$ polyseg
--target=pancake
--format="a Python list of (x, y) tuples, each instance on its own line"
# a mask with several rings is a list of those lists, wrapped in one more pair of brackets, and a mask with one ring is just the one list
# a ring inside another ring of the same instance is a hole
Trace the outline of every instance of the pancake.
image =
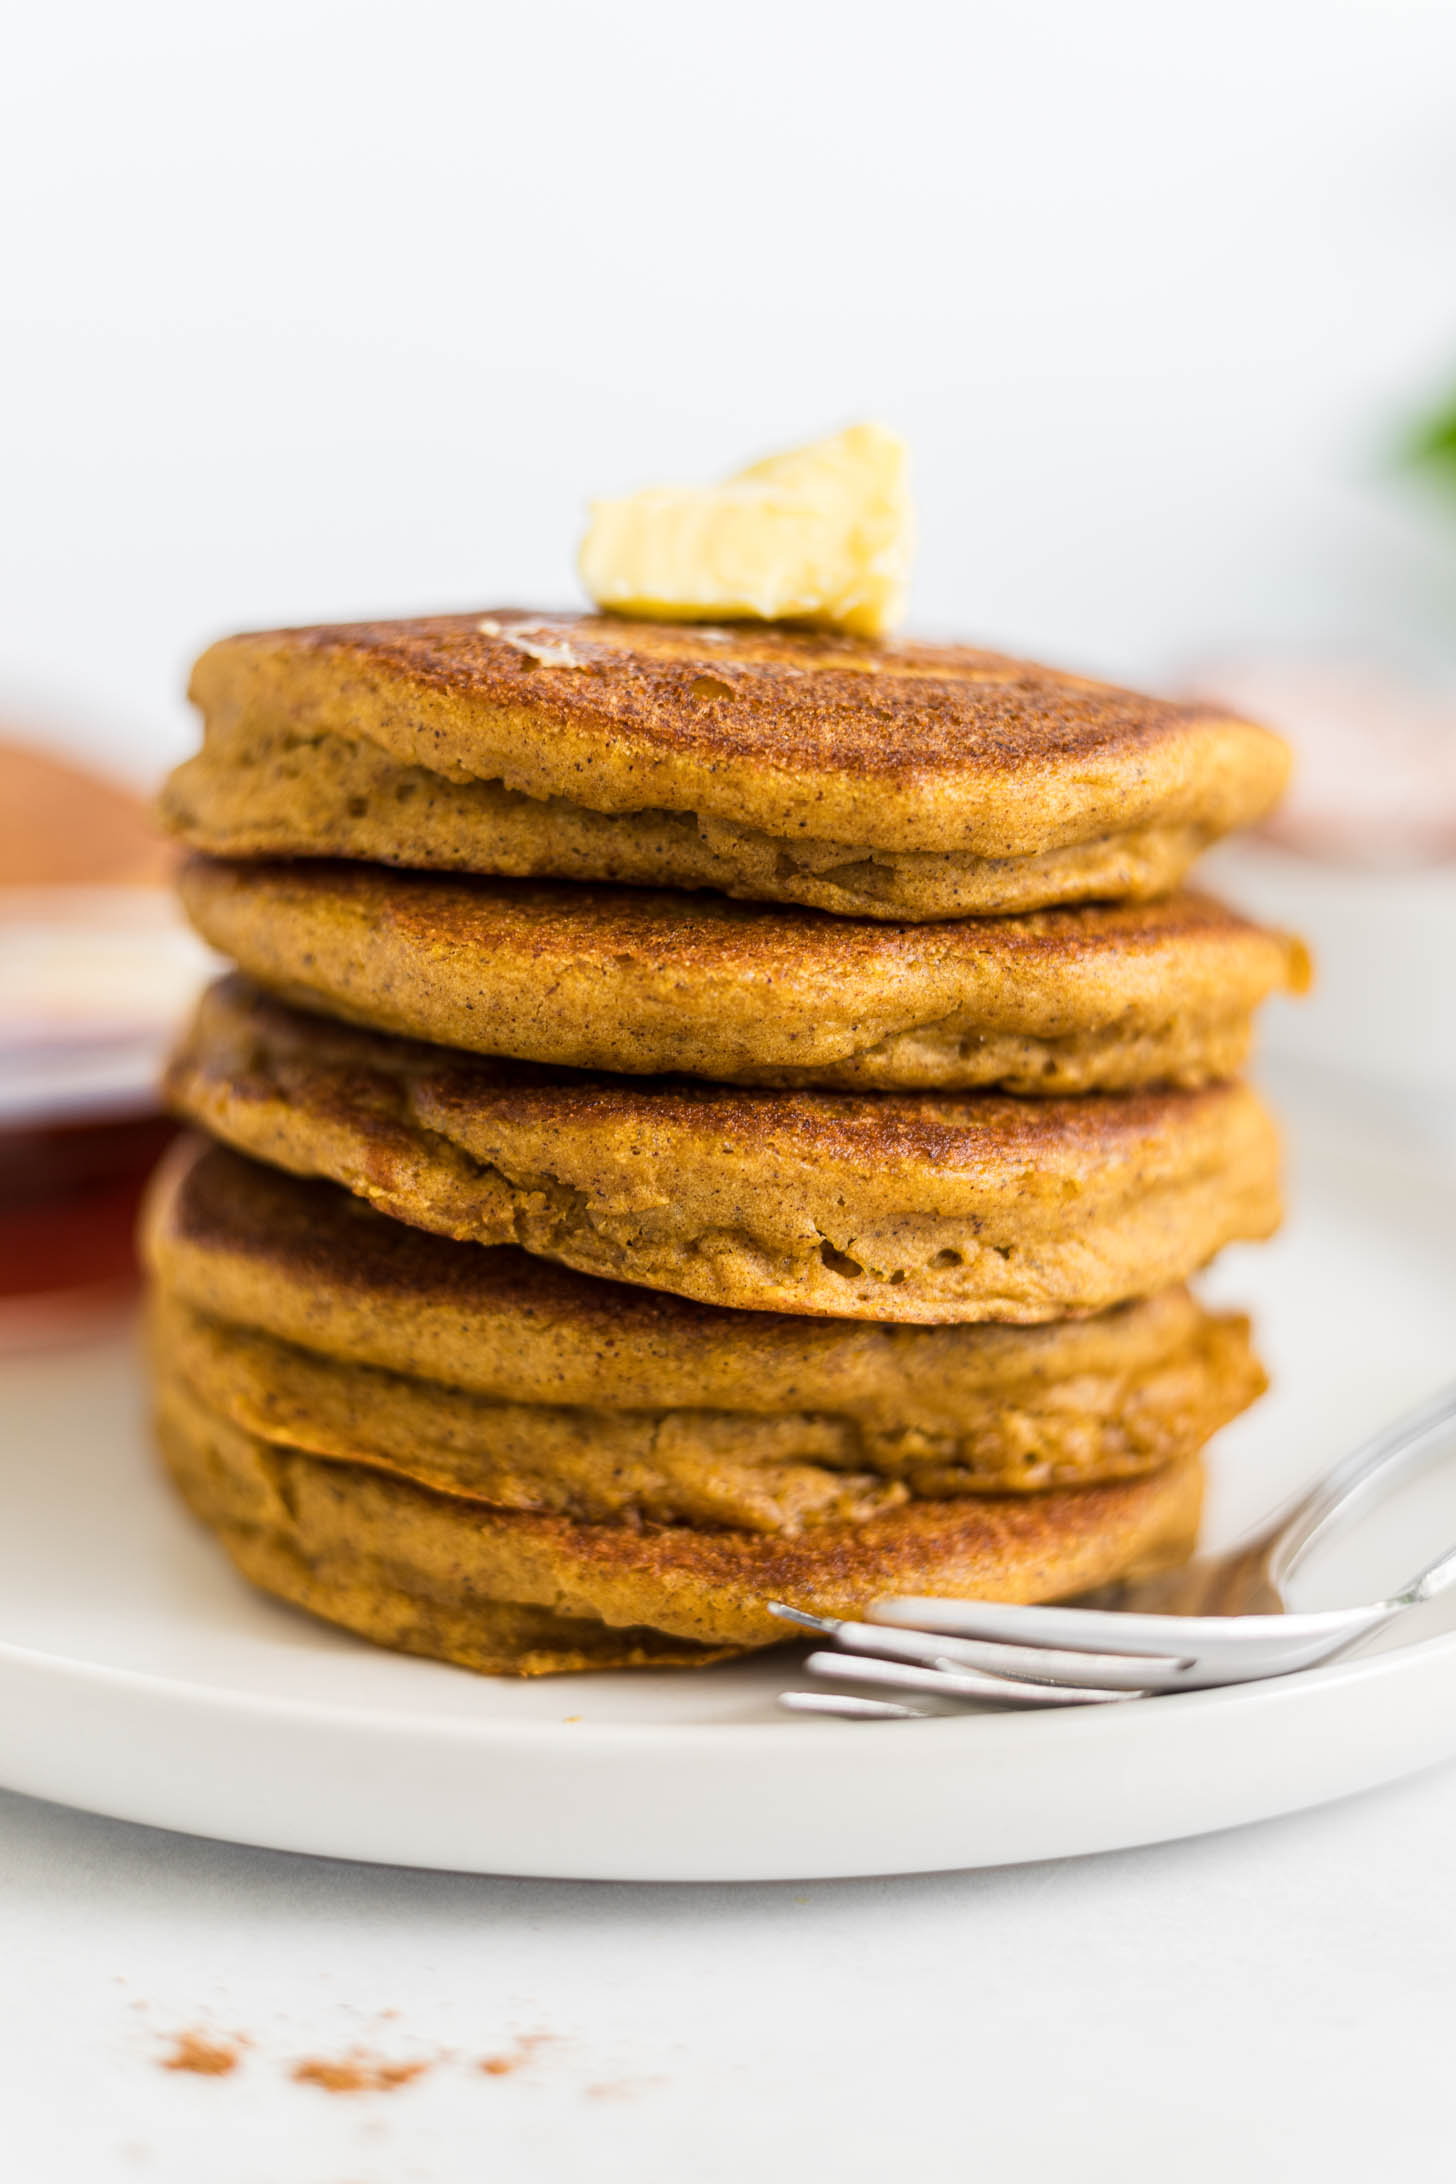
[(457, 1049), (625, 1074), (685, 1073), (731, 1083), (896, 1090), (998, 1086), (1029, 1094), (1121, 1089), (1159, 1082), (1196, 1086), (1236, 1075), (1250, 1044), (1252, 1011), (1271, 991), (1303, 982), (1304, 958), (1294, 942), (1251, 924), (1206, 897), (1187, 894), (1154, 904), (1093, 907), (927, 925), (894, 925), (649, 891), (440, 877), (339, 863), (252, 863), (193, 858), (181, 873), (181, 897), (198, 932), (264, 986), (307, 1009)]
[(561, 1516), (502, 1511), (424, 1489), (364, 1467), (317, 1458), (244, 1432), (198, 1399), (162, 1357), (158, 1385), (158, 1430), (165, 1460), (183, 1495), (247, 1577), (263, 1588), (378, 1642), (490, 1673), (535, 1674), (586, 1668), (696, 1664), (785, 1641), (766, 1604), (776, 1598), (815, 1612), (855, 1615), (877, 1597), (899, 1592), (1029, 1600), (1059, 1597), (1176, 1562), (1191, 1552), (1201, 1502), (1202, 1468), (1193, 1458), (1141, 1478), (1038, 1495), (912, 1504), (854, 1525), (825, 1525), (792, 1537), (675, 1526), (588, 1525)]
[(393, 1471), (424, 1485), (510, 1508), (552, 1511), (586, 1521), (685, 1522), (789, 1533), (830, 1521), (854, 1521), (904, 1501), (1033, 1490), (1138, 1475), (1192, 1455), (1265, 1386), (1242, 1317), (1210, 1314), (1179, 1288), (1090, 1319), (1038, 1327), (891, 1327), (728, 1311), (578, 1275), (505, 1246), (487, 1251), (406, 1228), (329, 1184), (302, 1181), (195, 1139), (178, 1148), (156, 1180), (146, 1223), (145, 1252), (158, 1292), (158, 1339), (169, 1366), (209, 1408), (260, 1438)]
[(167, 1075), (168, 1098), (180, 1113), (235, 1147), (295, 1173), (328, 1177), (410, 1224), (481, 1244), (513, 1243), (581, 1270), (734, 1307), (908, 1322), (1039, 1321), (1098, 1310), (1181, 1280), (1231, 1239), (1267, 1236), (1279, 1221), (1277, 1137), (1264, 1108), (1244, 1085), (1029, 1101), (988, 1094), (890, 1094), (744, 1090), (679, 1080), (600, 1077), (454, 1054), (298, 1013), (234, 976), (209, 989)]
[(1150, 898), (1171, 890), (1209, 841), (1266, 813), (1284, 787), (1289, 753), (1275, 735), (1207, 706), (1160, 701), (965, 646), (867, 640), (787, 628), (712, 628), (505, 611), (242, 635), (215, 644), (195, 666), (191, 691), (205, 718), (204, 750), (173, 774), (162, 799), (163, 823), (194, 847), (222, 856), (330, 856), (429, 869), (695, 889), (902, 921), (1006, 913), (1098, 898)]

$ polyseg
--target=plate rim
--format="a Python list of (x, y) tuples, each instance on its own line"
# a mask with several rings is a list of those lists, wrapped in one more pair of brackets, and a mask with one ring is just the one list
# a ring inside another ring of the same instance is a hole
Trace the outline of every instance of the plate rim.
[[(596, 1721), (471, 1719), (447, 1713), (417, 1713), (272, 1693), (265, 1695), (103, 1662), (85, 1661), (0, 1639), (0, 1690), (13, 1676), (47, 1678), (127, 1691), (164, 1707), (203, 1705), (259, 1721), (344, 1730), (381, 1730), (413, 1739), (437, 1737), (489, 1750), (518, 1741), (533, 1745), (557, 1741), (575, 1751), (587, 1746), (679, 1747), (701, 1741), (711, 1749), (754, 1747), (768, 1740), (782, 1753), (788, 1738), (797, 1746), (862, 1739), (868, 1723), (842, 1721)], [(1158, 1706), (1213, 1713), (1246, 1708), (1306, 1690), (1386, 1679), (1442, 1653), (1456, 1654), (1456, 1629), (1276, 1677), (1160, 1696)], [(961, 1738), (1010, 1733), (1044, 1742), (1072, 1730), (1112, 1737), (1120, 1724), (1148, 1720), (1145, 1708), (1136, 1702), (1128, 1706), (1044, 1710), (1008, 1709), (929, 1718), (942, 1736), (953, 1730)], [(481, 1676), (465, 1670), (477, 1684), (514, 1683), (514, 1678)], [(920, 1723), (880, 1723), (903, 1734)]]

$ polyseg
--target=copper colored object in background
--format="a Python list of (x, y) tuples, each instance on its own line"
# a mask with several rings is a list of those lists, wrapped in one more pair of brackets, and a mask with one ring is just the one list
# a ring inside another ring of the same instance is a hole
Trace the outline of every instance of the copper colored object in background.
[(176, 856), (155, 833), (145, 802), (126, 787), (59, 760), (32, 746), (0, 740), (0, 887), (167, 885)]

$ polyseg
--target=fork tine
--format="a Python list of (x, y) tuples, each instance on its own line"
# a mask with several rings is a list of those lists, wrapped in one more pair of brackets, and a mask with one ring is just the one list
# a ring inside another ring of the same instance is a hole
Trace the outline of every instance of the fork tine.
[(841, 1619), (819, 1616), (779, 1601), (768, 1601), (767, 1606), (768, 1612), (779, 1620), (788, 1622), (821, 1635), (834, 1636), (841, 1627)]
[(854, 1695), (828, 1692), (787, 1690), (778, 1694), (778, 1704), (790, 1712), (828, 1716), (855, 1720), (876, 1719), (932, 1719), (931, 1709)]
[[(1041, 1682), (1095, 1683), (1100, 1680), (1090, 1665), (1111, 1657), (1099, 1655), (1042, 1655), (1038, 1650), (1021, 1647), (977, 1646), (969, 1642), (948, 1640), (932, 1632), (879, 1626), (842, 1619), (812, 1617), (800, 1611), (787, 1611), (785, 1618), (827, 1637), (851, 1651), (935, 1667), (968, 1666), (990, 1675), (1020, 1677)], [(1074, 1672), (1064, 1677), (1055, 1663), (1065, 1658)], [(1004, 1660), (978, 1658), (981, 1653), (1006, 1656)]]
[(1036, 1709), (1124, 1701), (1142, 1696), (1140, 1692), (1064, 1686), (981, 1674), (971, 1670), (953, 1671), (911, 1665), (848, 1652), (817, 1651), (808, 1656), (804, 1666), (812, 1673), (837, 1680), (875, 1684), (925, 1693), (949, 1700)]
[(1044, 1649), (1033, 1646), (948, 1638), (932, 1631), (814, 1616), (772, 1603), (771, 1612), (853, 1651), (944, 1669), (968, 1668), (990, 1676), (1047, 1685), (1142, 1692), (1156, 1682), (1158, 1688), (1179, 1688), (1193, 1664), (1184, 1658)]
[(815, 1616), (771, 1603), (771, 1613), (829, 1638), (851, 1651), (943, 1669), (969, 1668), (990, 1676), (1046, 1684), (1143, 1690), (1147, 1685), (1151, 1669), (1174, 1679), (1185, 1664), (1171, 1659), (1083, 1652), (1053, 1652), (1031, 1647), (948, 1639), (932, 1632)]
[(1105, 1650), (1126, 1657), (1152, 1656), (1173, 1661), (1227, 1657), (1248, 1651), (1313, 1660), (1387, 1618), (1385, 1605), (1288, 1615), (1187, 1616), (927, 1598), (894, 1597), (875, 1602), (865, 1613), (873, 1625), (934, 1631), (958, 1638), (1085, 1653)]
[[(1192, 1657), (1062, 1649), (1025, 1644), (955, 1638), (932, 1634), (918, 1641), (925, 1650), (915, 1655), (951, 1669), (963, 1668), (987, 1674), (1069, 1687), (1133, 1691), (1180, 1686), (1197, 1664)], [(864, 1649), (889, 1653), (899, 1648), (899, 1630), (890, 1638), (890, 1626), (864, 1625)]]

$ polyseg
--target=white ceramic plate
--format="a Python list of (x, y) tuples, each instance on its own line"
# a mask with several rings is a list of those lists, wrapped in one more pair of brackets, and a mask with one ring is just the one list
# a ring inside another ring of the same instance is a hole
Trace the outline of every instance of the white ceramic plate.
[[(925, 1722), (849, 1725), (776, 1714), (773, 1693), (796, 1676), (794, 1656), (697, 1673), (517, 1681), (485, 1679), (378, 1651), (250, 1593), (153, 1476), (132, 1341), (121, 1334), (96, 1347), (0, 1364), (0, 1780), (10, 1787), (128, 1819), (265, 1846), (368, 1860), (529, 1875), (652, 1880), (792, 1879), (939, 1869), (1074, 1854), (1196, 1833), (1295, 1809), (1390, 1779), (1456, 1751), (1456, 1633), (1429, 1624), (1384, 1651), (1265, 1686), (1057, 1715), (978, 1714)], [(1274, 1246), (1228, 1253), (1208, 1286), (1254, 1306), (1277, 1391), (1220, 1441), (1208, 1536), (1229, 1539), (1352, 1443), (1456, 1375), (1456, 1182), (1385, 1137), (1313, 1114), (1298, 1129), (1294, 1220)], [(1456, 1535), (1456, 1450), (1451, 1465), (1314, 1572), (1309, 1604), (1382, 1590)]]

